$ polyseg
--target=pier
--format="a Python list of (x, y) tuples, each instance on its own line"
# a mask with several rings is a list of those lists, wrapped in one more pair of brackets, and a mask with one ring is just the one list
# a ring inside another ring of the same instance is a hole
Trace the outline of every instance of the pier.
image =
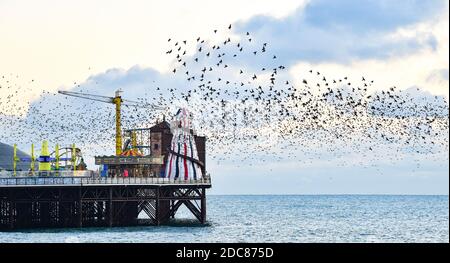
[[(190, 117), (187, 111), (179, 109), (172, 124), (164, 120), (148, 128), (129, 129), (122, 134), (120, 127), (120, 111), (116, 112), (116, 155), (94, 156), (94, 160), (99, 169), (96, 171), (88, 170), (83, 158), (81, 149), (74, 144), (67, 147), (54, 146), (54, 151), (50, 151), (48, 141), (43, 140), (40, 155), (36, 158), (32, 143), (30, 156), (18, 150), (16, 145), (3, 147), (6, 151), (3, 163), (12, 162), (0, 168), (0, 230), (28, 228), (80, 227), (103, 227), (149, 225), (160, 225), (168, 223), (176, 214), (180, 207), (184, 205), (201, 224), (206, 224), (206, 189), (211, 188), (211, 177), (206, 171), (206, 137), (197, 135), (186, 122)], [(121, 99), (116, 93), (116, 97), (108, 99), (107, 102), (115, 101), (120, 107)], [(170, 148), (178, 145), (177, 150)], [(145, 214), (146, 218), (139, 217)], [(120, 142), (125, 138), (125, 143)]]
[[(103, 178), (90, 175), (64, 176), (51, 176), (32, 176), (0, 177), (0, 230), (9, 230), (23, 228), (86, 227), (103, 227), (149, 225), (159, 225), (167, 223), (170, 219), (175, 217), (177, 210), (183, 205), (193, 214), (200, 224), (204, 224), (206, 220), (206, 189), (211, 188), (211, 180), (209, 176), (196, 180), (172, 180), (167, 178), (143, 177), (127, 177)], [(149, 218), (143, 219), (138, 216), (143, 212)]]

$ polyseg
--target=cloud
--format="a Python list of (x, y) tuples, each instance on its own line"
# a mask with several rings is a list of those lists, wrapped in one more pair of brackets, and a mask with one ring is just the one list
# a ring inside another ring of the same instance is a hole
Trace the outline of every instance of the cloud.
[(317, 0), (309, 3), (304, 10), (304, 17), (303, 21), (307, 24), (329, 30), (342, 28), (357, 33), (366, 34), (372, 32), (387, 32), (402, 26), (416, 23), (434, 16), (438, 10), (445, 6), (445, 1), (438, 0), (426, 1), (415, 0), (401, 1), (377, 0), (343, 0), (339, 1), (325, 0)]
[(427, 81), (434, 83), (444, 84), (449, 81), (449, 69), (435, 69), (437, 70), (433, 70), (429, 75), (427, 79)]
[(446, 2), (441, 0), (431, 1), (397, 1), (347, 0), (341, 1), (320, 0), (309, 2), (306, 6), (293, 14), (282, 19), (274, 19), (270, 17), (258, 16), (239, 24), (237, 28), (241, 32), (251, 31), (255, 38), (269, 40), (271, 52), (276, 53), (284, 63), (291, 64), (301, 60), (316, 63), (326, 62), (347, 63), (357, 59), (384, 59), (394, 56), (405, 55), (424, 48), (436, 49), (437, 41), (432, 34), (422, 35), (422, 38), (413, 37), (393, 38), (386, 38), (386, 35), (406, 26), (414, 25), (432, 18), (443, 9), (445, 10)]

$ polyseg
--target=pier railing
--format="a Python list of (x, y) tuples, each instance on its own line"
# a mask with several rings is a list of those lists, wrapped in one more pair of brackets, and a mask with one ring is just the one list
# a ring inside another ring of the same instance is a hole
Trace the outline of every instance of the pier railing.
[(110, 185), (163, 185), (167, 184), (178, 185), (211, 185), (211, 177), (204, 177), (197, 179), (192, 179), (184, 180), (184, 178), (175, 180), (174, 179), (154, 177), (102, 177), (92, 176), (93, 174), (88, 171), (85, 173), (80, 173), (76, 176), (21, 176), (0, 176), (0, 187), (5, 186), (40, 186), (63, 185), (69, 186)]
[(180, 179), (174, 180), (174, 179), (155, 177), (120, 177), (110, 178), (99, 177), (95, 178), (81, 178), (81, 184), (90, 185), (113, 184), (140, 184), (138, 185), (147, 184), (205, 184), (211, 184), (211, 180), (210, 177), (206, 177), (198, 179), (186, 179), (188, 180)]

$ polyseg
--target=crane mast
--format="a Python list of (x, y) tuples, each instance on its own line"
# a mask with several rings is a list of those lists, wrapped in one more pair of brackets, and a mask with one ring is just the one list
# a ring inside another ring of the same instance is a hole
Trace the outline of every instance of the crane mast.
[(122, 101), (119, 90), (117, 90), (114, 98), (113, 101), (114, 105), (115, 103), (116, 119), (116, 136), (115, 140), (116, 156), (120, 155), (122, 152), (122, 142), (121, 123), (121, 105)]

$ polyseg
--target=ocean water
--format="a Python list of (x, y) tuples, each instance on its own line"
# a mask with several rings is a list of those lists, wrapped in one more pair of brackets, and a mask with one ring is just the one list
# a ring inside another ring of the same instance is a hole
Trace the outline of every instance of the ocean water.
[(372, 196), (356, 195), (325, 195), (305, 196), (301, 195), (269, 196), (208, 196), (207, 205), (208, 225), (200, 226), (194, 223), (187, 210), (180, 210), (179, 218), (169, 226), (159, 226), (112, 228), (55, 229), (26, 230), (11, 232), (0, 232), (0, 242), (143, 242), (147, 243), (160, 242), (186, 242), (190, 243), (201, 242), (445, 242), (449, 242), (449, 196), (399, 196), (377, 195)]

